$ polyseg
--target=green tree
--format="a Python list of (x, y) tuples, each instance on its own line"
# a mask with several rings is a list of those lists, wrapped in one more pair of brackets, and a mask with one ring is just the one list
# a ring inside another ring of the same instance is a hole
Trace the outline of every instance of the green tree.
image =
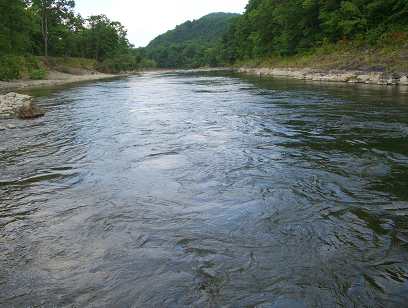
[(262, 57), (275, 54), (285, 56), (307, 51), (327, 41), (334, 43), (342, 39), (354, 40), (355, 39), (364, 40), (368, 43), (374, 43), (388, 32), (397, 31), (408, 32), (408, 1), (403, 0), (273, 0), (250, 0), (243, 15), (236, 19), (222, 41), (223, 50), (222, 55), (225, 62)]
[(30, 42), (29, 31), (30, 33), (30, 24), (26, 9), (26, 3), (22, 0), (0, 0), (0, 55), (13, 53), (20, 54), (29, 50)]
[(130, 46), (127, 37), (127, 31), (121, 23), (111, 21), (104, 15), (95, 15), (97, 16), (92, 16), (87, 19), (87, 29), (85, 33), (85, 38), (89, 57), (93, 57), (97, 60), (103, 60), (114, 55), (126, 52)]
[(64, 24), (64, 20), (68, 19), (73, 14), (72, 11), (75, 6), (75, 1), (71, 0), (32, 0), (32, 7), (36, 10), (39, 17), (42, 37), (43, 41), (44, 55), (48, 59), (50, 36), (54, 36), (51, 38), (54, 40), (60, 40), (63, 38), (59, 35), (60, 33), (60, 27)]

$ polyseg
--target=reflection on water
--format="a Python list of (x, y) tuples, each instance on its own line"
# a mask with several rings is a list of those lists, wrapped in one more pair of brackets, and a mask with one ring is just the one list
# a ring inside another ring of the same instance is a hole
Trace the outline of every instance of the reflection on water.
[(38, 102), (48, 110), (46, 117), (26, 122), (16, 122), (17, 129), (0, 132), (0, 307), (177, 307), (184, 306), (207, 307), (354, 307), (402, 307), (408, 298), (408, 94), (401, 89), (305, 83), (297, 81), (261, 80), (227, 75), (181, 74), (152, 74), (38, 94)]

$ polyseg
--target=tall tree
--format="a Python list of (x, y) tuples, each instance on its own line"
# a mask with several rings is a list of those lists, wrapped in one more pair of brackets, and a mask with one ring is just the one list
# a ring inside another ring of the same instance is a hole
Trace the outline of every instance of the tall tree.
[(32, 0), (33, 7), (37, 9), (40, 17), (41, 31), (43, 40), (44, 56), (48, 59), (49, 47), (50, 28), (59, 24), (64, 23), (64, 19), (70, 14), (72, 14), (72, 11), (75, 6), (75, 0)]
[(127, 33), (125, 29), (121, 23), (111, 21), (104, 15), (95, 15), (97, 16), (92, 16), (87, 19), (87, 24), (86, 39), (88, 43), (88, 56), (95, 58), (96, 61), (103, 60), (108, 56), (112, 56), (116, 53), (126, 52), (129, 47), (129, 43), (126, 37)]
[(29, 48), (29, 22), (26, 10), (25, 2), (22, 0), (0, 0), (0, 54), (15, 53), (21, 53), (25, 51)]

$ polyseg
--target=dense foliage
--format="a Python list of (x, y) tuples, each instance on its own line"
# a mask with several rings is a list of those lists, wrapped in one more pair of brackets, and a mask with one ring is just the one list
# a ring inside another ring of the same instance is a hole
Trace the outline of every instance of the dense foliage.
[[(107, 72), (115, 72), (123, 70), (133, 70), (145, 66), (151, 66), (155, 64), (143, 58), (140, 50), (134, 49), (128, 41), (126, 30), (123, 25), (118, 22), (112, 21), (104, 15), (91, 16), (86, 19), (74, 12), (75, 3), (73, 0), (0, 0), (0, 63), (8, 65), (0, 67), (0, 79), (12, 79), (21, 77), (21, 71), (26, 69), (25, 64), (27, 55), (45, 56), (45, 62), (50, 57), (74, 57), (91, 58), (96, 60), (100, 68)], [(44, 75), (37, 64), (32, 72), (27, 72), (27, 77), (39, 78)]]
[(400, 35), (404, 36), (408, 29), (408, 0), (284, 0), (250, 0), (245, 13), (234, 22), (228, 33), (223, 40), (223, 59), (230, 63), (237, 60), (257, 58), (275, 54), (275, 55), (286, 56), (304, 52), (327, 43), (333, 43), (343, 40), (358, 40), (363, 41), (367, 44), (375, 44), (387, 34)]
[[(240, 61), (247, 61), (272, 57), (285, 57), (301, 54), (316, 53), (316, 49), (331, 46), (337, 53), (339, 46), (344, 49), (345, 43), (350, 42), (352, 51), (358, 44), (363, 45), (367, 48), (383, 45), (390, 47), (397, 45), (403, 50), (404, 46), (408, 47), (408, 0), (250, 0), (243, 15), (223, 14), (211, 14), (193, 22), (187, 22), (153, 40), (147, 48), (147, 55), (153, 59), (162, 67), (193, 67), (227, 65)], [(391, 54), (386, 58), (393, 58)]]
[[(387, 48), (398, 45), (401, 51), (408, 46), (408, 0), (250, 0), (243, 15), (223, 13), (214, 13), (193, 21), (188, 21), (157, 37), (145, 48), (136, 49), (128, 42), (126, 30), (122, 24), (111, 20), (104, 15), (98, 15), (85, 18), (74, 12), (75, 0), (0, 0), (0, 79), (11, 79), (23, 77), (42, 78), (46, 67), (54, 57), (94, 59), (94, 68), (106, 72), (117, 72), (157, 66), (165, 68), (193, 68), (205, 66), (229, 65), (238, 61), (255, 62), (259, 59), (286, 58), (295, 55), (319, 54), (318, 49), (336, 46), (336, 54), (347, 42), (358, 43), (365, 46), (377, 46), (382, 43)], [(384, 67), (391, 61), (395, 67), (406, 54), (394, 49), (384, 60)], [(363, 63), (367, 63), (366, 59), (358, 60)], [(376, 51), (375, 57), (382, 53)]]
[(31, 27), (30, 23), (31, 21), (26, 8), (24, 0), (0, 0), (0, 55), (16, 53), (21, 53), (30, 49), (30, 38), (29, 34)]
[(167, 32), (159, 36), (155, 39), (147, 46), (146, 51), (147, 55), (155, 61), (159, 66), (168, 68), (183, 67), (191, 68), (205, 66), (216, 66), (222, 64), (220, 48), (220, 43), (223, 36), (228, 30), (233, 20), (240, 15), (227, 13), (213, 13), (193, 21), (188, 21), (178, 26), (173, 30)]

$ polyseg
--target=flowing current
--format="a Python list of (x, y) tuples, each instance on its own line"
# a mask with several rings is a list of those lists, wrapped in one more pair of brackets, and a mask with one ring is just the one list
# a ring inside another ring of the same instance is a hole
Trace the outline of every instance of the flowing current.
[(122, 79), (34, 93), (36, 100), (48, 112), (44, 118), (28, 121), (6, 121), (18, 127), (0, 132), (0, 307), (393, 307), (403, 307), (408, 302), (408, 93), (396, 88), (308, 83), (284, 80), (261, 80), (220, 73), (151, 73)]

